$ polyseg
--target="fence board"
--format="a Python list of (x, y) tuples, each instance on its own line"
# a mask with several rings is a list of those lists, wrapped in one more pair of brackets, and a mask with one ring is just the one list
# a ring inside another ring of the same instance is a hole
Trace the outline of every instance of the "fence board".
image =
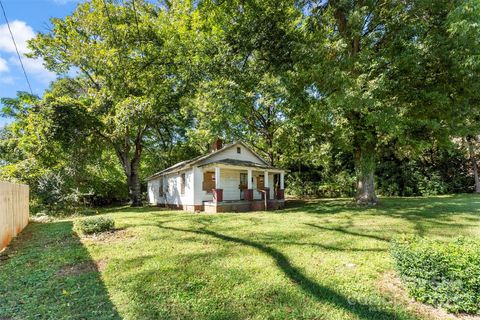
[(6, 247), (9, 244), (13, 237), (17, 236), (25, 227), (28, 223), (29, 217), (29, 187), (26, 185), (3, 182), (0, 181), (0, 251)]

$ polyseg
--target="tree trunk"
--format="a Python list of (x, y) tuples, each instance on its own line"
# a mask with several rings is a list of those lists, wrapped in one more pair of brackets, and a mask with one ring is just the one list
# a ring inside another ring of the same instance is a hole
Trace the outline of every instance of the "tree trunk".
[(477, 163), (475, 158), (474, 157), (473, 164), (474, 175), (475, 183), (475, 193), (480, 193), (480, 183), (479, 179), (478, 168)]
[(127, 178), (127, 182), (129, 194), (129, 198), (131, 202), (131, 207), (138, 207), (143, 205), (142, 200), (140, 179), (139, 178), (139, 167), (141, 155), (142, 147), (138, 139), (136, 140), (135, 147), (135, 153), (133, 159), (129, 158), (130, 145), (126, 144), (124, 150), (119, 146), (115, 147), (116, 152), (124, 170), (124, 172)]
[(142, 201), (141, 188), (140, 181), (138, 173), (138, 169), (139, 165), (134, 161), (131, 166), (131, 173), (127, 178), (128, 181), (129, 195), (131, 202), (131, 206), (134, 207), (138, 207), (143, 205)]
[(480, 185), (478, 169), (477, 160), (475, 155), (474, 148), (471, 137), (468, 137), (467, 140), (469, 152), (469, 155), (472, 162), (473, 171), (474, 175), (475, 183), (475, 193), (480, 193)]
[[(375, 189), (374, 179), (376, 159), (375, 155), (376, 149), (375, 130), (373, 126), (366, 126), (362, 118), (362, 114), (358, 112), (351, 112), (348, 117), (356, 133), (353, 142), (356, 177), (357, 177), (356, 186), (356, 195), (355, 200), (358, 205), (372, 206), (377, 204), (378, 200), (376, 196)], [(335, 3), (336, 8), (334, 14), (339, 31), (351, 44), (350, 52), (351, 56), (355, 58), (361, 51), (361, 37), (357, 36), (351, 36), (352, 31), (349, 25), (346, 12), (340, 3)], [(358, 76), (354, 66), (350, 71), (354, 77)]]
[(357, 179), (356, 188), (356, 204), (361, 205), (372, 206), (377, 204), (378, 200), (375, 191), (374, 177), (375, 167), (375, 149), (373, 144), (364, 144), (355, 146), (355, 167)]

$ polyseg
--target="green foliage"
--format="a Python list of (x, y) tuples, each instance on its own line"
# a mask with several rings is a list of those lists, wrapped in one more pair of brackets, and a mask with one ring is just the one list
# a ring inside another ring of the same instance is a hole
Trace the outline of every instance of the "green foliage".
[(300, 197), (322, 197), (326, 198), (341, 197), (350, 197), (354, 195), (355, 191), (355, 180), (354, 176), (344, 171), (332, 176), (323, 177), (315, 174), (315, 172), (320, 173), (320, 172), (312, 170), (304, 173), (300, 172), (296, 172), (289, 175), (286, 181), (288, 188), (287, 187), (288, 194)]
[[(194, 66), (204, 74), (197, 85), (193, 99), (189, 99), (188, 106), (196, 118), (194, 126), (189, 132), (190, 137), (203, 143), (210, 142), (216, 136), (224, 137), (226, 141), (241, 139), (248, 143), (268, 161), (272, 164), (278, 164), (282, 156), (290, 151), (293, 142), (292, 133), (298, 130), (293, 125), (300, 109), (307, 105), (298, 103), (292, 93), (294, 85), (290, 71), (294, 65), (295, 45), (302, 35), (296, 26), (301, 16), (300, 10), (288, 1), (248, 1), (229, 0), (221, 5), (206, 0), (198, 11), (202, 24), (194, 31), (203, 39), (208, 39), (208, 45), (202, 45), (197, 48), (197, 54), (203, 57), (202, 64)], [(213, 45), (215, 50), (207, 50)]]
[[(36, 204), (35, 211), (46, 209), (50, 215), (63, 214), (75, 212), (77, 207), (87, 205), (106, 204), (127, 199), (126, 186), (121, 169), (112, 151), (103, 148), (102, 143), (85, 133), (81, 127), (93, 125), (88, 119), (84, 119), (75, 111), (79, 101), (72, 99), (68, 102), (49, 104), (52, 93), (48, 92), (43, 101), (24, 93), (19, 93), (17, 99), (3, 99), (5, 106), (2, 110), (4, 114), (9, 114), (15, 118), (14, 122), (0, 130), (0, 163), (0, 180), (25, 183), (30, 186), (31, 199)], [(52, 87), (52, 91), (63, 90), (68, 91), (75, 84), (71, 81), (63, 80)]]
[(447, 242), (411, 236), (406, 236), (393, 240), (391, 251), (395, 261), (395, 265), (407, 287), (411, 296), (422, 302), (442, 307), (451, 312), (460, 312), (475, 313), (480, 312), (480, 245), (478, 241), (462, 238)]
[(73, 228), (77, 233), (89, 235), (92, 234), (96, 234), (108, 231), (114, 230), (115, 224), (114, 219), (107, 217), (92, 217), (88, 218), (80, 219), (74, 222), (74, 226)]
[[(42, 99), (43, 108), (48, 114), (47, 118), (51, 124), (48, 131), (54, 142), (74, 153), (77, 148), (92, 149), (96, 147), (110, 152), (114, 152), (125, 176), (132, 205), (142, 205), (140, 174), (139, 170), (144, 150), (153, 145), (161, 152), (178, 140), (176, 129), (179, 122), (186, 126), (185, 117), (180, 114), (180, 99), (191, 89), (187, 84), (188, 73), (184, 72), (179, 39), (181, 35), (180, 22), (177, 15), (183, 13), (181, 6), (165, 10), (146, 1), (123, 3), (99, 0), (81, 2), (72, 14), (62, 19), (52, 19), (52, 27), (48, 32), (40, 33), (29, 43), (32, 50), (32, 57), (43, 58), (49, 70), (62, 74), (76, 68), (78, 75), (73, 79), (58, 80)], [(167, 135), (157, 137), (166, 131)], [(69, 85), (64, 87), (66, 81)]]
[(474, 180), (471, 173), (471, 168), (470, 161), (465, 151), (458, 145), (452, 145), (447, 148), (434, 147), (426, 150), (420, 153), (411, 153), (407, 157), (398, 152), (391, 146), (385, 149), (380, 158), (379, 164), (376, 171), (378, 192), (382, 195), (387, 196), (425, 196), (456, 193), (465, 193), (472, 192), (474, 187)]
[[(459, 134), (454, 128), (463, 125), (466, 119), (473, 120), (478, 112), (478, 103), (473, 102), (478, 96), (478, 73), (471, 71), (479, 67), (478, 54), (479, 42), (466, 40), (479, 35), (478, 24), (471, 18), (476, 16), (478, 22), (478, 2), (451, 1), (421, 1), (391, 2), (380, 7), (376, 1), (325, 1), (321, 2), (307, 1), (307, 11), (304, 48), (310, 54), (304, 55), (298, 64), (303, 70), (300, 74), (305, 82), (305, 88), (315, 88), (317, 104), (312, 106), (327, 109), (329, 116), (319, 120), (333, 124), (336, 140), (356, 158), (357, 173), (364, 175), (375, 170), (372, 159), (379, 163), (379, 152), (384, 145), (395, 142), (398, 146), (421, 150), (432, 145), (432, 140), (444, 141), (449, 139), (451, 134)], [(461, 61), (468, 61), (474, 65), (468, 67)], [(462, 37), (455, 37), (457, 31)], [(367, 167), (362, 159), (367, 159)]]
[[(110, 301), (108, 292), (88, 250), (72, 230), (72, 222), (63, 220), (50, 223), (31, 223), (10, 246), (8, 256), (14, 259), (2, 259), (0, 266), (0, 296), (2, 296), (2, 306), (0, 310), (0, 318), (18, 318), (31, 320), (41, 318), (70, 319), (121, 319), (116, 310), (114, 304)], [(22, 301), (20, 308), (18, 301)], [(41, 288), (37, 284), (42, 283)]]
[[(289, 188), (291, 194), (317, 196), (352, 196), (352, 184), (362, 179), (370, 182), (375, 171), (378, 190), (382, 195), (428, 195), (472, 191), (472, 165), (476, 160), (480, 127), (480, 49), (479, 4), (477, 0), (413, 1), (395, 1), (380, 5), (374, 0), (357, 1), (213, 0), (191, 1), (175, 0), (156, 3), (144, 0), (124, 1), (89, 0), (81, 2), (69, 17), (51, 20), (51, 27), (30, 41), (31, 57), (42, 58), (47, 68), (60, 76), (40, 98), (21, 91), (16, 98), (3, 99), (3, 114), (15, 120), (0, 132), (0, 178), (30, 184), (35, 203), (64, 209), (82, 204), (106, 204), (129, 197), (138, 206), (147, 176), (168, 166), (207, 151), (207, 147), (216, 136), (226, 141), (244, 140), (273, 165), (290, 169)], [(459, 137), (468, 139), (473, 147), (468, 158), (463, 150), (452, 150), (448, 145)]]

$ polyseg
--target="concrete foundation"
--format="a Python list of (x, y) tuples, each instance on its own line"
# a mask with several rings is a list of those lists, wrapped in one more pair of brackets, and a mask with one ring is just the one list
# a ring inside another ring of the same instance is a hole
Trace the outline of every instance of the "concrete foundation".
[[(203, 211), (207, 213), (235, 212), (237, 212), (265, 211), (265, 200), (242, 201), (244, 200), (240, 201), (206, 202), (202, 205), (159, 205), (159, 206), (191, 212), (198, 212)], [(267, 205), (267, 210), (276, 210), (283, 209), (285, 205), (285, 201), (283, 199), (279, 200), (268, 200)]]
[[(227, 202), (229, 201), (214, 203), (216, 202), (204, 202), (204, 211), (208, 213), (231, 212), (240, 212), (261, 211), (265, 210), (265, 200), (255, 200), (253, 201), (235, 201)], [(267, 205), (267, 210), (278, 210), (284, 208), (285, 204), (284, 200), (268, 200)]]

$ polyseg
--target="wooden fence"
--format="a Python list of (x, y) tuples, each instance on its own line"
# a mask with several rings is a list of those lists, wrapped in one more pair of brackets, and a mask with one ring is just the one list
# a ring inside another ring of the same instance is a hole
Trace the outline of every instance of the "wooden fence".
[(26, 226), (29, 220), (29, 187), (26, 185), (3, 182), (0, 181), (0, 251), (6, 247), (14, 237), (20, 233)]

